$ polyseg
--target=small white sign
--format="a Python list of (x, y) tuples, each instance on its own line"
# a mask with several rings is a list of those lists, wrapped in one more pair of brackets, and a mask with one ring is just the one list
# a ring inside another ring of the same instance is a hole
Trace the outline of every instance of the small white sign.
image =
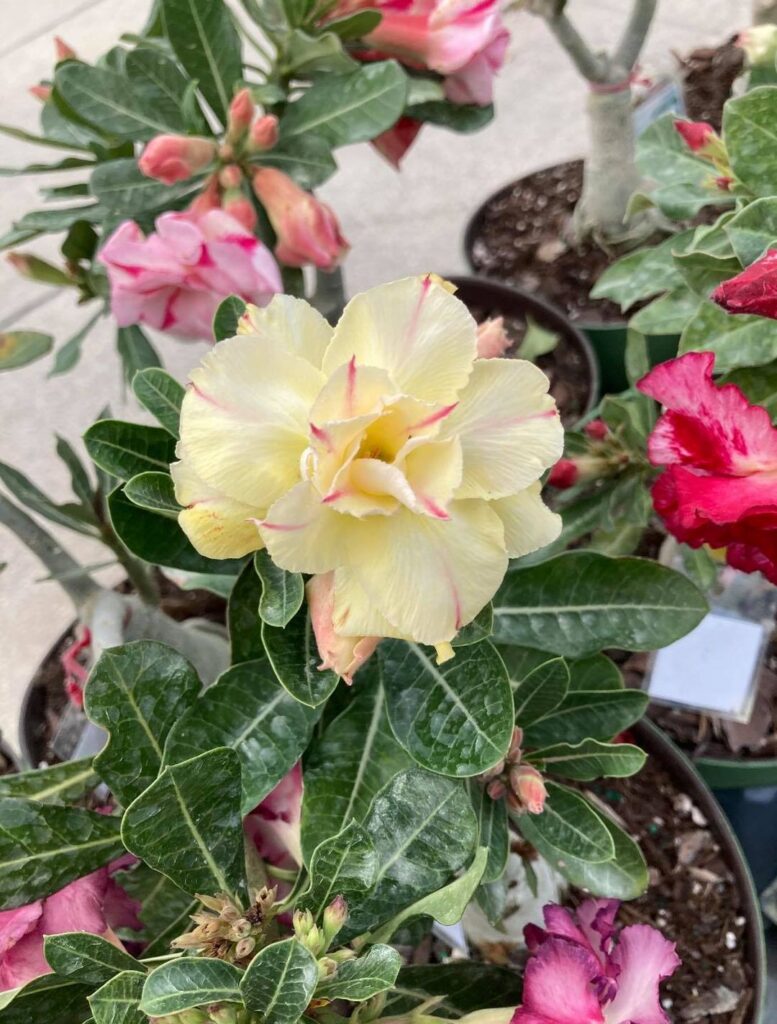
[(758, 622), (711, 612), (691, 633), (655, 654), (647, 685), (650, 698), (665, 703), (685, 706), (739, 722), (747, 722), (752, 712), (761, 658), (769, 635), (769, 628)]

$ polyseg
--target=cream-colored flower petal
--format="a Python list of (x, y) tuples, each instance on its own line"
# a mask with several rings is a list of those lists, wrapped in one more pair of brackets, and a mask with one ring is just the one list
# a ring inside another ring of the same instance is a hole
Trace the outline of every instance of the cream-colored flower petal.
[(306, 360), (280, 349), (274, 350), (250, 334), (220, 341), (190, 375), (192, 385), (184, 397), (181, 413), (181, 439), (194, 472), (214, 488), (235, 499), (265, 509), (300, 479), (299, 458), (308, 445), (309, 411), (325, 380), (322, 374)]
[(429, 402), (452, 402), (467, 380), (476, 354), (476, 324), (464, 304), (427, 275), (405, 279), (377, 287), (356, 296), (347, 305), (324, 357), (323, 368), (327, 376), (356, 356), (357, 363), (384, 368), (402, 393)]
[(340, 635), (350, 637), (362, 635), (361, 626), (368, 625), (370, 629), (369, 635), (374, 636), (404, 638), (386, 618), (369, 598), (354, 572), (347, 568), (339, 568), (334, 574), (334, 603), (333, 624), (336, 632)]
[(345, 562), (346, 544), (355, 520), (334, 511), (322, 502), (320, 496), (311, 483), (303, 482), (295, 486), (275, 502), (258, 525), (269, 554), (276, 564), (287, 571), (316, 574), (329, 572)]
[(397, 510), (399, 503), (412, 506), (415, 502), (414, 494), (401, 470), (378, 459), (359, 458), (344, 467), (335, 479), (332, 491), (325, 498), (326, 503), (339, 511), (358, 517), (377, 514), (386, 515), (391, 514)]
[(551, 511), (542, 500), (540, 483), (536, 482), (520, 493), (490, 502), (490, 506), (498, 514), (504, 525), (505, 539), (508, 555), (512, 557), (519, 557), (535, 551), (553, 542), (560, 534), (562, 526), (562, 519), (560, 515)]
[(252, 335), (261, 339), (263, 343), (274, 348), (281, 348), (290, 353), (304, 358), (316, 368), (321, 369), (324, 353), (331, 340), (333, 329), (321, 314), (305, 301), (286, 294), (276, 294), (268, 305), (262, 308), (249, 304), (244, 314), (240, 318), (237, 329), (238, 335)]
[(262, 548), (264, 544), (254, 521), (258, 511), (249, 505), (235, 501), (216, 492), (195, 475), (187, 461), (172, 464), (171, 472), (175, 487), (176, 500), (184, 507), (178, 518), (179, 524), (197, 551), (206, 557), (217, 559), (236, 558)]
[(464, 460), (462, 485), (456, 493), (457, 498), (479, 497), (488, 499), (504, 497), (522, 490), (541, 476), (543, 472), (557, 461), (563, 450), (563, 430), (554, 399), (548, 393), (548, 379), (542, 371), (527, 361), (496, 358), (478, 361), (456, 407), (443, 423), (440, 437), (460, 436)]
[(396, 395), (396, 388), (386, 370), (371, 366), (359, 365), (354, 358), (347, 363), (338, 367), (331, 375), (318, 396), (310, 412), (310, 421), (319, 428), (332, 421), (346, 421), (381, 411), (384, 401)]
[(454, 437), (444, 441), (435, 441), (424, 443), (410, 451), (404, 461), (404, 472), (415, 498), (414, 507), (426, 514), (438, 519), (448, 519), (447, 507), (461, 482), (462, 476), (462, 455), (461, 444), (458, 438)]
[(436, 645), (452, 639), (460, 628), (472, 620), (495, 593), (504, 576), (507, 566), (503, 527), (498, 515), (483, 501), (454, 501), (449, 508), (450, 520), (443, 521), (416, 514), (404, 509), (389, 517), (369, 517), (359, 521), (358, 530), (349, 535), (348, 574), (355, 576), (367, 597), (367, 602), (350, 608), (349, 627), (356, 634), (375, 633), (373, 608), (378, 610), (392, 625), (398, 634), (425, 644)]

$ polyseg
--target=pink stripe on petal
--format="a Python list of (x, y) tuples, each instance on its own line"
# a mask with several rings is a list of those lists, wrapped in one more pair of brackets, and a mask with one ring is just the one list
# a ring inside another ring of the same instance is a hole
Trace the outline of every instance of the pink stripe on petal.
[(450, 520), (450, 516), (447, 511), (439, 506), (431, 499), (422, 495), (418, 495), (419, 499), (425, 508), (436, 518), (442, 520)]
[(455, 402), (441, 409), (422, 420), (408, 427), (408, 432), (418, 430), (435, 424), (448, 416), (456, 408), (459, 403)]
[(310, 430), (313, 437), (324, 445), (328, 451), (333, 452), (334, 450), (334, 446), (331, 437), (327, 431), (310, 422)]
[(353, 408), (355, 396), (357, 374), (356, 361), (354, 354), (348, 364), (348, 368), (346, 390), (346, 404), (349, 415), (353, 415)]

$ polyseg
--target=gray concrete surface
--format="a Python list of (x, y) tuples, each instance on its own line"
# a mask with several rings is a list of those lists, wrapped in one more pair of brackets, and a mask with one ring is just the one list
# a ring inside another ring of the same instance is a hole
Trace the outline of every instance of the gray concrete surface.
[[(579, 154), (584, 146), (584, 90), (574, 71), (541, 22), (524, 13), (508, 14), (513, 39), (506, 67), (497, 82), (497, 120), (477, 136), (457, 136), (435, 128), (425, 128), (398, 175), (366, 145), (340, 151), (340, 170), (322, 192), (339, 215), (352, 246), (345, 270), (350, 292), (412, 272), (464, 270), (460, 236), (469, 213), (487, 193), (518, 174)], [(88, 338), (81, 365), (69, 376), (49, 378), (47, 360), (0, 378), (0, 449), (3, 459), (23, 468), (37, 483), (59, 500), (67, 499), (67, 478), (54, 452), (55, 432), (75, 442), (106, 402), (120, 415), (137, 416), (133, 402), (124, 396), (108, 323)], [(126, 4), (123, 0), (37, 0), (24, 4), (0, 0), (0, 87), (4, 121), (30, 128), (35, 124), (39, 107), (26, 88), (51, 72), (53, 35), (63, 36), (85, 59), (94, 59), (124, 31), (137, 29), (144, 20), (147, 3)], [(31, 674), (44, 652), (72, 617), (68, 602), (53, 582), (38, 582), (43, 574), (36, 560), (4, 531), (0, 535), (0, 561), (9, 565), (0, 575), (0, 730), (15, 746), (19, 705)], [(662, 0), (643, 60), (647, 71), (672, 68), (671, 51), (682, 52), (701, 44), (717, 43), (748, 22), (749, 0)], [(0, 261), (0, 329), (25, 327), (53, 332), (61, 343), (88, 318), (69, 294), (48, 290), (18, 278), (4, 261)], [(607, 43), (617, 37), (629, 0), (570, 0), (569, 9), (589, 37)], [(0, 193), (0, 226), (37, 204), (36, 190), (41, 178), (3, 178)], [(158, 338), (167, 369), (181, 376), (204, 350), (203, 345)], [(20, 165), (45, 151), (3, 137), (0, 164)], [(104, 560), (104, 552), (84, 538), (55, 530), (77, 556), (92, 564)], [(26, 246), (42, 255), (56, 251), (52, 239)]]

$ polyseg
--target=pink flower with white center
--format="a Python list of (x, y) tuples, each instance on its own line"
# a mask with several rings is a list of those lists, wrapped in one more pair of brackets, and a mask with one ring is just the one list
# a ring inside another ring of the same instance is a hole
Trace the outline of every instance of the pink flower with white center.
[(217, 307), (224, 298), (233, 294), (262, 307), (283, 287), (279, 270), (271, 252), (249, 231), (222, 209), (207, 209), (203, 212), (164, 213), (157, 219), (155, 232), (146, 237), (134, 221), (124, 221), (112, 234), (101, 250), (99, 259), (106, 266), (111, 289), (111, 308), (119, 326), (143, 323), (180, 337), (212, 340), (212, 321)]
[(286, 869), (302, 866), (301, 839), (301, 817), (303, 786), (301, 762), (297, 762), (273, 789), (245, 819), (244, 826), (247, 836), (252, 839), (261, 859), (274, 866)]
[(671, 975), (680, 964), (674, 945), (652, 926), (639, 924), (617, 929), (615, 919), (619, 906), (619, 901), (588, 899), (574, 912), (552, 904), (544, 908), (545, 929), (530, 924), (525, 930), (527, 946), (532, 954), (524, 974), (523, 1004), (514, 1012), (511, 1024), (671, 1024), (659, 1001), (659, 983)]
[(142, 926), (137, 916), (140, 906), (110, 877), (110, 868), (106, 867), (74, 881), (45, 899), (12, 910), (0, 911), (0, 991), (6, 991), (19, 987), (40, 976), (52, 972), (44, 956), (44, 936), (75, 931), (82, 931), (101, 936), (118, 947), (124, 948), (112, 929), (126, 927), (139, 930)]

